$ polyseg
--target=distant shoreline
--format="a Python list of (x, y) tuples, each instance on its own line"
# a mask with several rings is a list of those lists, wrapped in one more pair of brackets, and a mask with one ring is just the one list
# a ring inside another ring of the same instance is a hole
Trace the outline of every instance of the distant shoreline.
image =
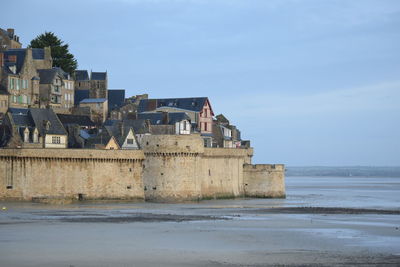
[(382, 167), (374, 166), (335, 166), (331, 167), (321, 166), (304, 166), (300, 167), (286, 167), (286, 177), (304, 177), (308, 176), (321, 177), (359, 177), (382, 178), (400, 178), (400, 166), (380, 166)]

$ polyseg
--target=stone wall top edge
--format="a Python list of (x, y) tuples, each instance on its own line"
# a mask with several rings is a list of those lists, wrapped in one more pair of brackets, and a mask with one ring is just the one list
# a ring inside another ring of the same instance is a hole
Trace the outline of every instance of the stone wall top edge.
[(285, 165), (283, 164), (245, 164), (243, 167), (245, 171), (261, 171), (259, 170), (283, 171)]
[(253, 149), (251, 148), (245, 148), (247, 149), (239, 148), (204, 148), (204, 156), (227, 156), (227, 157), (231, 156), (235, 157), (240, 156), (252, 156), (253, 154)]
[(0, 149), (0, 156), (11, 157), (19, 157), (42, 158), (62, 158), (97, 159), (137, 159), (141, 160), (144, 159), (144, 154), (142, 150), (110, 150), (88, 149), (59, 149), (55, 148), (51, 149), (35, 148), (30, 148), (28, 149)]

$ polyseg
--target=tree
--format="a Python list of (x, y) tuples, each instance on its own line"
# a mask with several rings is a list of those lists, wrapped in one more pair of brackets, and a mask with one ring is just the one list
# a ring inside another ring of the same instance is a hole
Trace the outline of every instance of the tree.
[(42, 48), (50, 46), (51, 48), (51, 55), (53, 59), (53, 67), (58, 67), (62, 68), (66, 72), (72, 75), (78, 66), (77, 61), (74, 57), (74, 55), (69, 52), (69, 45), (65, 43), (57, 37), (54, 33), (50, 32), (46, 32), (43, 34), (39, 35), (34, 39), (30, 43), (29, 47), (34, 48)]

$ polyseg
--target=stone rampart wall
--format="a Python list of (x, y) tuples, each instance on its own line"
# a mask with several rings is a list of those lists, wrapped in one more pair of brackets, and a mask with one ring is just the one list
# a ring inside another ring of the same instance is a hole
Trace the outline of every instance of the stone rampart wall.
[(61, 199), (72, 200), (81, 198), (86, 199), (144, 199), (142, 172), (142, 163), (144, 156), (142, 151), (130, 151), (59, 149), (0, 149), (0, 199), (28, 200), (43, 199)]
[(83, 149), (0, 149), (0, 199), (30, 200), (35, 199), (102, 199), (145, 199), (151, 201), (176, 201), (247, 196), (254, 197), (285, 197), (284, 172), (284, 165), (251, 165), (252, 149), (212, 148), (204, 148), (202, 138), (198, 135), (145, 135), (140, 141), (142, 150), (105, 150)]
[(244, 174), (244, 185), (245, 195), (251, 197), (283, 198), (286, 196), (285, 189), (285, 172), (283, 164), (258, 164), (256, 165), (246, 164), (243, 166)]

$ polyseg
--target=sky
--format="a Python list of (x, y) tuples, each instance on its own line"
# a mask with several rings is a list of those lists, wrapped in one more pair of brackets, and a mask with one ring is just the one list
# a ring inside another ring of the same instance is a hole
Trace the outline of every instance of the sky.
[(291, 166), (333, 166), (337, 165), (400, 166), (400, 1), (396, 0), (150, 0), (107, 0), (31, 1), (14, 0), (1, 2), (0, 28), (14, 28), (24, 46), (28, 45), (31, 39), (46, 31), (53, 32), (69, 45), (79, 64), (79, 69), (108, 72), (110, 89), (126, 89), (127, 96), (148, 93), (150, 98), (208, 96), (215, 115), (222, 113), (241, 130), (243, 139), (249, 139), (255, 150), (253, 163), (281, 163)]

